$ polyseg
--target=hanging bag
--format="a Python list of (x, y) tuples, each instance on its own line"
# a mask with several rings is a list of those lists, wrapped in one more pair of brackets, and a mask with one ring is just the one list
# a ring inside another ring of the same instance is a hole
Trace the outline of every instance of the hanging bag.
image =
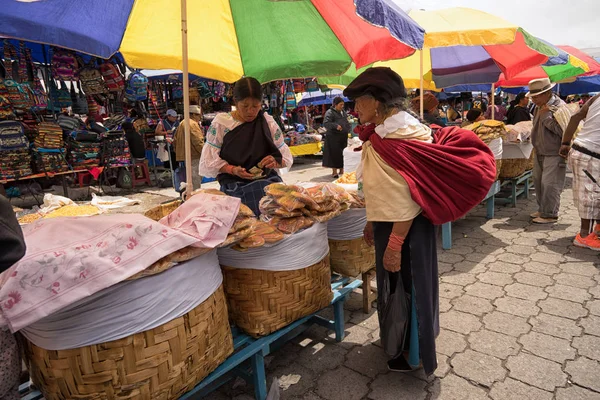
[(77, 72), (79, 68), (79, 64), (76, 58), (72, 52), (71, 52), (55, 48), (52, 50), (51, 67), (52, 77), (59, 81), (76, 81), (78, 78)]
[(125, 86), (125, 82), (118, 67), (109, 60), (100, 65), (99, 69), (104, 81), (106, 88), (111, 92), (120, 92), (124, 90)]
[(94, 62), (93, 59), (90, 63), (83, 67), (79, 72), (79, 79), (81, 83), (82, 88), (86, 95), (96, 95), (105, 93), (106, 89), (103, 76), (98, 69), (94, 67)]
[(410, 317), (409, 310), (409, 301), (406, 294), (400, 272), (394, 273), (397, 278), (395, 287), (391, 288), (390, 272), (384, 271), (385, 275), (381, 295), (378, 302), (381, 344), (384, 350), (389, 356), (394, 358), (400, 355), (403, 351), (406, 338), (406, 331)]
[(81, 82), (79, 82), (78, 92), (75, 91), (75, 85), (71, 85), (71, 90), (72, 110), (74, 114), (84, 115), (88, 113), (88, 105), (86, 97), (83, 92), (81, 86)]
[(33, 93), (31, 87), (27, 82), (21, 83), (18, 82), (19, 72), (19, 63), (17, 60), (20, 58), (15, 49), (6, 39), (4, 42), (4, 66), (6, 78), (3, 82), (8, 94), (8, 98), (12, 106), (16, 110), (21, 110), (25, 111), (31, 109), (35, 104), (33, 98)]
[(285, 97), (286, 101), (286, 105), (288, 109), (296, 108), (297, 105), (293, 85), (292, 83), (288, 83)]
[(125, 90), (125, 96), (128, 101), (132, 102), (143, 101), (148, 98), (148, 78), (138, 71), (136, 71), (130, 75), (127, 82), (127, 86)]

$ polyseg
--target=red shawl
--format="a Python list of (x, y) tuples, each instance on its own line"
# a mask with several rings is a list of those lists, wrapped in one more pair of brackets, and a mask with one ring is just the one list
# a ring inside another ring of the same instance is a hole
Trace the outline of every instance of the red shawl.
[(456, 127), (449, 127), (435, 130), (433, 144), (415, 140), (391, 139), (383, 139), (375, 133), (375, 125), (371, 124), (356, 128), (362, 141), (370, 141), (374, 149), (384, 161), (402, 175), (409, 186), (412, 198), (423, 209), (423, 215), (436, 225), (456, 220), (464, 215), (485, 198), (495, 180), (496, 171), (494, 155), (487, 145), (483, 142), (471, 131)]

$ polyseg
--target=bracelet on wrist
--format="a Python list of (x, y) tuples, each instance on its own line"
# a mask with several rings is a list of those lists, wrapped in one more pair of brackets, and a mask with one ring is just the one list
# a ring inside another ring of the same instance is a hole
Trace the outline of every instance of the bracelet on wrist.
[(562, 142), (561, 144), (564, 146), (571, 146), (571, 142)]

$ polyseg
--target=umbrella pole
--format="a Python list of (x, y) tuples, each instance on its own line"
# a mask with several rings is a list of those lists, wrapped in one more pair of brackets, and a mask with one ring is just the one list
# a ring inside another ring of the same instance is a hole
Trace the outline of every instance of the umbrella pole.
[(491, 108), (492, 106), (491, 116), (492, 120), (495, 119), (495, 85), (496, 84), (492, 83), (491, 88)]
[(424, 96), (423, 90), (424, 86), (423, 75), (423, 49), (421, 49), (420, 51), (419, 49), (420, 59), (420, 118), (423, 119), (424, 117), (424, 109), (423, 94)]
[(185, 152), (186, 180), (187, 184), (186, 189), (187, 196), (191, 195), (193, 190), (192, 173), (193, 170), (191, 152), (190, 118), (189, 95), (188, 57), (187, 21), (187, 0), (181, 0), (181, 18), (182, 40), (182, 61), (183, 83), (184, 118), (185, 140)]

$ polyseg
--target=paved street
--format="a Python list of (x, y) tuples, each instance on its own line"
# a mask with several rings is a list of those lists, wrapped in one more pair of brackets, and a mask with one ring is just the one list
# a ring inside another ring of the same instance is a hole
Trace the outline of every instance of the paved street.
[[(434, 377), (427, 378), (423, 373), (403, 374), (386, 371), (386, 358), (378, 343), (377, 313), (363, 314), (361, 293), (354, 293), (346, 306), (346, 339), (339, 344), (322, 328), (314, 327), (268, 358), (268, 383), (275, 377), (294, 383), (280, 393), (282, 399), (326, 400), (473, 399), (515, 400), (528, 399), (590, 400), (600, 398), (600, 257), (592, 251), (572, 247), (572, 240), (578, 229), (579, 220), (572, 201), (572, 190), (563, 192), (562, 218), (555, 226), (533, 226), (527, 216), (535, 210), (535, 198), (520, 200), (516, 208), (496, 207), (496, 219), (486, 221), (484, 208), (480, 207), (453, 225), (453, 248), (447, 251), (439, 250), (441, 333), (437, 340), (438, 368)], [(252, 387), (239, 380), (207, 398), (215, 400), (251, 400)]]

